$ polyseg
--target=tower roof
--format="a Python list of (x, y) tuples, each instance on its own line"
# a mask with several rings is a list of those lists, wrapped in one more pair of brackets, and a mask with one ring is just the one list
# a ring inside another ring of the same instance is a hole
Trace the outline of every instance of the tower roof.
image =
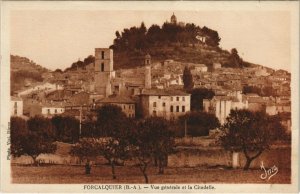
[(173, 15), (171, 17), (171, 23), (176, 23), (177, 21), (177, 19), (173, 11)]
[(149, 58), (150, 60), (151, 57), (149, 53), (148, 52), (145, 56), (145, 58)]
[(171, 19), (176, 19), (176, 16), (174, 15), (174, 11), (173, 14), (171, 17)]

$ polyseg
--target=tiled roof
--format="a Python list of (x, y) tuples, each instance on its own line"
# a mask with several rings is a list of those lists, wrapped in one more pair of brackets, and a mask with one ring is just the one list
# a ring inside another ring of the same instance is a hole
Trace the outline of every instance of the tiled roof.
[(11, 96), (11, 101), (22, 101), (22, 98), (14, 96)]
[(204, 64), (192, 64), (196, 67), (208, 67)]
[(57, 108), (61, 108), (65, 107), (65, 104), (63, 103), (54, 102), (50, 103), (48, 102), (44, 102), (43, 104), (42, 102), (42, 107), (48, 107)]
[(248, 100), (249, 103), (266, 103), (266, 100), (262, 99), (264, 98), (258, 97), (249, 97)]
[(135, 101), (128, 97), (124, 96), (117, 95), (119, 96), (111, 96), (97, 101), (97, 103), (122, 103), (131, 104), (135, 103)]
[(162, 89), (151, 89), (149, 90), (144, 90), (142, 94), (140, 95), (153, 96), (186, 96), (191, 95), (187, 93), (182, 90), (170, 89), (160, 90)]
[(236, 97), (230, 96), (214, 96), (213, 99), (216, 100), (224, 100), (229, 101), (238, 102), (238, 99)]

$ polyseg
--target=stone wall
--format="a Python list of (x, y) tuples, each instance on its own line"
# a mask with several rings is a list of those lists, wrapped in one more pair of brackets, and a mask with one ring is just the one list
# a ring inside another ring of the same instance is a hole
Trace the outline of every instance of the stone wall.
[[(204, 148), (194, 147), (177, 147), (177, 153), (170, 155), (168, 159), (168, 165), (171, 167), (194, 167), (201, 166), (212, 167), (217, 166), (232, 167), (232, 152), (223, 149), (219, 147), (208, 147)], [(270, 149), (262, 153), (262, 155), (253, 161), (250, 167), (253, 168), (260, 168), (261, 161), (263, 161), (265, 167), (270, 167), (276, 165), (279, 169), (284, 168), (291, 168), (291, 147), (287, 145), (288, 146), (277, 146)], [(238, 168), (242, 168), (244, 165), (246, 160), (243, 153), (239, 153), (238, 162)]]

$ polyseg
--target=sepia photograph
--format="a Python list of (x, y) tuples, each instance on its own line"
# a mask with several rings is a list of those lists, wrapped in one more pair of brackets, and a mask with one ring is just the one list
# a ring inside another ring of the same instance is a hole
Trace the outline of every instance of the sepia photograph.
[(59, 2), (55, 5), (49, 2), (21, 2), (1, 2), (4, 18), (1, 24), (1, 49), (1, 100), (1, 138), (5, 147), (1, 146), (1, 173), (12, 192), (20, 185), (33, 186), (56, 184), (57, 188), (72, 184), (80, 186), (78, 191), (91, 192), (200, 192), (222, 192), (221, 187), (228, 186), (227, 191), (236, 192), (248, 192), (234, 185), (257, 185), (261, 192), (272, 192), (271, 185), (278, 192), (297, 192), (298, 158), (299, 47), (299, 2), (248, 2), (244, 4), (240, 2), (77, 2)]

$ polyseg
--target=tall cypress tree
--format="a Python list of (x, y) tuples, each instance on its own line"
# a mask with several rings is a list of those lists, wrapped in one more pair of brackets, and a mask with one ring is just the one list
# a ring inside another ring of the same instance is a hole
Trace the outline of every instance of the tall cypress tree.
[(184, 69), (183, 75), (184, 89), (187, 90), (191, 90), (193, 87), (194, 86), (193, 77), (190, 70), (186, 65)]

